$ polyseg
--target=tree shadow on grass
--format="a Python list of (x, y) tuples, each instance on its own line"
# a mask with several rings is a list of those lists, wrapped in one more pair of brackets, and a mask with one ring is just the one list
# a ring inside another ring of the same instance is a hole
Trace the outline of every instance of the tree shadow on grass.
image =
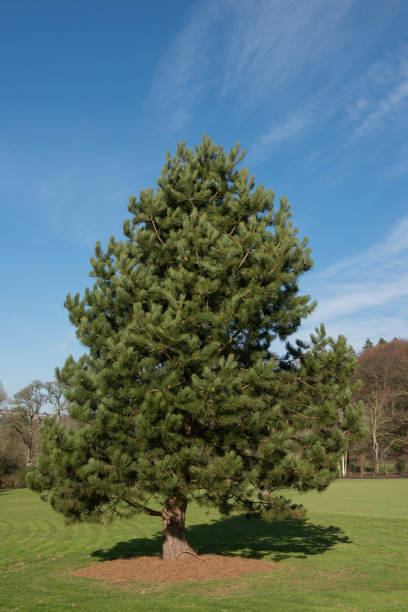
[[(303, 559), (311, 555), (321, 554), (340, 543), (351, 543), (350, 539), (340, 528), (333, 526), (326, 527), (313, 524), (306, 520), (287, 520), (271, 523), (259, 518), (248, 518), (243, 514), (188, 527), (187, 534), (189, 544), (200, 554), (239, 555), (244, 557), (261, 559), (265, 557), (275, 561), (280, 561), (291, 557)], [(161, 551), (161, 534), (157, 533), (150, 538), (139, 538), (117, 543), (109, 549), (93, 551), (92, 555), (102, 561), (148, 555), (159, 555)]]

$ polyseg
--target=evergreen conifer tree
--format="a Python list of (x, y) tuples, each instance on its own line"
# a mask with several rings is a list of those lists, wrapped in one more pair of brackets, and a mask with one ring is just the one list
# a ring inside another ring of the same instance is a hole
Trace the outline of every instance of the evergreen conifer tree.
[(280, 488), (323, 489), (338, 475), (338, 462), (344, 443), (340, 416), (351, 401), (347, 381), (354, 368), (354, 355), (342, 336), (336, 341), (326, 337), (323, 326), (312, 336), (310, 345), (297, 341), (281, 359), (271, 352), (271, 343), (291, 336), (315, 306), (307, 295), (298, 295), (298, 277), (313, 266), (306, 240), (299, 241), (286, 198), (275, 211), (273, 192), (256, 185), (246, 168), (237, 168), (243, 157), (237, 144), (228, 154), (205, 136), (195, 151), (180, 143), (175, 158), (168, 155), (156, 190), (142, 191), (139, 198), (129, 198), (130, 219), (124, 222), (124, 241), (111, 239), (105, 251), (98, 242), (91, 262), (94, 285), (81, 297), (68, 295), (65, 303), (79, 339), (88, 350), (76, 362), (71, 355), (62, 369), (55, 371), (79, 428), (66, 431), (52, 419), (44, 426), (42, 448), (37, 471), (30, 475), (29, 486), (48, 495), (54, 508), (73, 520), (98, 520), (106, 514), (122, 516), (140, 512), (163, 518), (163, 559), (173, 559), (190, 550), (186, 537), (185, 518), (188, 501), (217, 506), (225, 514), (237, 508), (271, 517), (296, 515), (300, 510), (275, 492)]

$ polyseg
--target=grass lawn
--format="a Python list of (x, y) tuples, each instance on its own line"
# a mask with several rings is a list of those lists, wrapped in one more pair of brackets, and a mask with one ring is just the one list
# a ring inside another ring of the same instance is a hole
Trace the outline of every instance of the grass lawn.
[(131, 584), (113, 585), (92, 579), (70, 576), (70, 571), (96, 562), (126, 556), (158, 554), (161, 548), (159, 519), (143, 516), (102, 526), (92, 525), (65, 526), (63, 519), (29, 490), (0, 491), (0, 610), (93, 610), (97, 611), (228, 610), (306, 611), (311, 610), (365, 610), (369, 611), (408, 610), (408, 480), (386, 480), (338, 481), (322, 494), (312, 493), (293, 497), (308, 508), (308, 520), (304, 522), (286, 521), (270, 524), (258, 519), (248, 520), (243, 516), (221, 517), (214, 510), (207, 513), (196, 505), (188, 509), (189, 542), (198, 552), (255, 557), (279, 562), (280, 567), (270, 573), (232, 579), (174, 585), (158, 584)]

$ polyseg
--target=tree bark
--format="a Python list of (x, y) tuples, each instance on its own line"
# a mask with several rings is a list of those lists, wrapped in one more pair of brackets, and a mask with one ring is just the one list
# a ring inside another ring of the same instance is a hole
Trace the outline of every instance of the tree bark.
[(163, 560), (174, 560), (182, 556), (186, 552), (194, 552), (189, 545), (186, 538), (185, 519), (187, 504), (186, 500), (174, 497), (168, 500), (162, 513), (163, 521), (162, 544), (162, 556)]
[(26, 444), (26, 467), (32, 467), (32, 466), (34, 462), (34, 447), (33, 443), (30, 443)]
[(344, 477), (347, 475), (347, 452), (346, 452), (341, 455), (341, 476)]
[(373, 448), (374, 468), (374, 474), (379, 474), (379, 467), (380, 463), (379, 458), (379, 447), (377, 439), (376, 433), (374, 430), (372, 433)]

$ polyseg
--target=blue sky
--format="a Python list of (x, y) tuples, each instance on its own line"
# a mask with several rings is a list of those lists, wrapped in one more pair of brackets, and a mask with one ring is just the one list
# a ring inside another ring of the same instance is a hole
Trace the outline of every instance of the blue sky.
[(81, 292), (89, 283), (89, 260), (95, 241), (120, 235), (129, 196), (155, 184), (168, 150), (174, 152), (177, 141), (197, 144), (204, 132), (228, 149), (238, 140), (248, 153), (245, 162), (258, 182), (289, 198), (299, 235), (309, 237), (316, 267), (303, 278), (301, 287), (320, 303), (298, 335), (306, 337), (321, 320), (331, 335), (344, 334), (358, 351), (366, 338), (408, 337), (408, 4), (406, 0), (295, 0), (210, 0), (206, 2), (64, 1), (1, 0), (0, 7), (0, 213), (2, 290), (0, 304), (0, 379), (10, 395), (36, 378), (52, 380), (55, 365), (62, 365), (69, 353), (82, 353), (62, 303), (67, 292)]

